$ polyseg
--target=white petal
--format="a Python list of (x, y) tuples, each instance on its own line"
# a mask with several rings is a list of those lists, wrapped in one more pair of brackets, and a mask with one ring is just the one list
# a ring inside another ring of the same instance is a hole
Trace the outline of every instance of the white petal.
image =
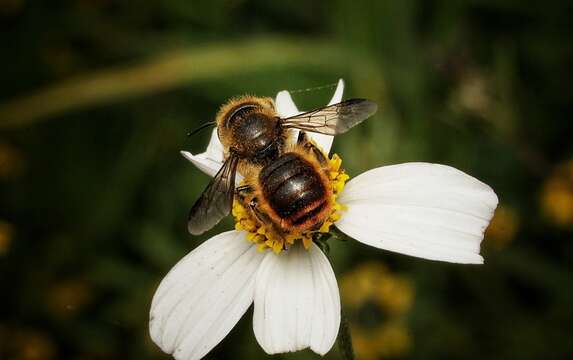
[(345, 204), (348, 208), (336, 225), (343, 232), (361, 242), (375, 247), (422, 258), (459, 263), (483, 263), (483, 259), (479, 254), (483, 234), (491, 219), (498, 202), (497, 196), (489, 186), (470, 176), (454, 168), (444, 165), (424, 163), (407, 163), (378, 168), (368, 171), (349, 181), (339, 199), (340, 203)]
[(280, 118), (285, 118), (297, 115), (301, 113), (298, 109), (293, 100), (290, 94), (287, 90), (284, 90), (279, 92), (276, 96), (275, 101), (276, 110)]
[(178, 360), (200, 359), (224, 338), (242, 316), (253, 301), (256, 272), (264, 258), (256, 249), (254, 245), (246, 240), (244, 232), (230, 231), (218, 235), (205, 242), (186, 256), (176, 264), (162, 281), (153, 298), (150, 316), (150, 333), (153, 340), (164, 352), (172, 354)]
[(336, 104), (341, 102), (342, 100), (344, 89), (344, 84), (345, 86), (343, 79), (339, 79), (338, 84), (337, 82), (337, 87), (333, 96), (327, 105), (331, 105)]
[(219, 140), (216, 129), (214, 128), (206, 151), (197, 155), (194, 155), (186, 151), (181, 151), (181, 154), (190, 161), (203, 172), (212, 177), (219, 171), (223, 164), (223, 146)]
[(219, 139), (217, 129), (215, 128), (212, 132), (211, 136), (206, 152), (205, 152), (208, 157), (216, 161), (222, 162), (223, 160), (223, 155), (224, 149), (222, 144)]
[[(308, 132), (309, 136), (319, 145), (326, 154), (329, 154), (331, 149), (334, 138), (334, 136)], [(337, 104), (341, 102), (344, 90), (344, 83), (343, 79), (339, 79), (335, 92), (328, 104), (329, 105)]]
[(309, 251), (298, 245), (278, 255), (271, 252), (267, 254), (257, 274), (253, 325), (256, 338), (263, 349), (270, 354), (298, 351), (309, 347), (318, 354), (323, 355), (329, 351), (335, 342), (340, 322), (340, 301), (338, 288), (333, 270), (327, 258), (314, 243)]
[(190, 152), (183, 151), (179, 152), (187, 159), (190, 161), (198, 168), (206, 174), (212, 177), (219, 171), (223, 164), (222, 162), (215, 161), (207, 156), (206, 153), (207, 152), (196, 155), (190, 154)]

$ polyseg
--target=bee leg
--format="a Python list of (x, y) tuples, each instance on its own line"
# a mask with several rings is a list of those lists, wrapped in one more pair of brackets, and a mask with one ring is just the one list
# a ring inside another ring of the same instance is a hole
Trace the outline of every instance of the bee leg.
[(254, 189), (249, 185), (243, 185), (236, 188), (236, 192), (237, 198), (243, 207), (250, 210), (259, 223), (270, 223), (270, 219), (262, 212), (258, 208), (258, 198), (248, 196), (253, 193)]
[(258, 205), (258, 200), (257, 198), (253, 198), (250, 203), (249, 205), (254, 214), (258, 220), (262, 223), (270, 223), (270, 220), (268, 216), (259, 210)]
[(254, 215), (260, 223), (267, 224), (272, 224), (272, 222), (270, 218), (265, 214), (261, 211), (259, 210), (258, 205), (258, 200), (256, 197), (252, 198), (248, 205)]
[(235, 190), (238, 192), (244, 192), (251, 193), (253, 191), (253, 187), (249, 184), (247, 184), (243, 185), (237, 186)]
[(249, 195), (253, 192), (253, 188), (249, 185), (240, 185), (242, 186), (238, 186), (235, 190), (235, 193), (237, 201), (244, 207), (248, 207), (248, 199)]
[(320, 149), (310, 140), (305, 132), (301, 130), (298, 135), (297, 141), (297, 145), (302, 145), (307, 152), (311, 152), (320, 163), (323, 167), (328, 165), (328, 160)]
[(258, 199), (255, 197), (251, 197), (249, 200), (249, 195), (254, 192), (253, 186), (247, 184), (239, 186), (235, 189), (238, 199), (245, 208), (249, 208), (257, 220), (261, 223), (272, 223), (268, 216), (258, 209)]
[(272, 221), (270, 217), (263, 212), (258, 208), (258, 199), (255, 197), (250, 201), (249, 206), (251, 210), (259, 222), (265, 224), (269, 224), (273, 227), (274, 231), (282, 237), (284, 238), (284, 234), (282, 230)]
[(305, 144), (309, 142), (308, 137), (305, 131), (300, 130), (297, 139), (297, 145), (304, 144)]
[(252, 186), (247, 184), (248, 185), (243, 185), (239, 186), (235, 189), (235, 193), (236, 195), (239, 199), (240, 200), (244, 201), (247, 196), (253, 192), (253, 190)]
[(270, 217), (263, 212), (258, 208), (258, 198), (253, 196), (249, 201), (249, 195), (253, 193), (254, 189), (249, 185), (243, 185), (236, 188), (236, 193), (238, 200), (244, 207), (249, 209), (256, 219), (260, 224), (269, 224), (273, 227), (274, 231), (278, 234), (284, 239), (285, 237), (283, 233), (279, 227), (272, 221)]
[(328, 160), (322, 151), (313, 143), (309, 141), (304, 145), (306, 150), (314, 155), (314, 157), (318, 160), (322, 167), (323, 166), (327, 166), (328, 164)]

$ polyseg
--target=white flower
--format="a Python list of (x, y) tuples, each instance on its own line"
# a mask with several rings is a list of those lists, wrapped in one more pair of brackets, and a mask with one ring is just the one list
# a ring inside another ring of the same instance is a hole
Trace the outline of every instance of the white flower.
[[(298, 243), (277, 255), (273, 251), (258, 252), (255, 244), (246, 240), (246, 232), (233, 230), (214, 236), (182, 259), (162, 281), (154, 297), (150, 315), (150, 333), (154, 342), (178, 360), (198, 359), (204, 356), (226, 336), (254, 301), (253, 326), (256, 338), (263, 349), (270, 354), (296, 351), (308, 348), (321, 355), (328, 352), (336, 340), (340, 322), (340, 299), (335, 275), (326, 257), (314, 243), (308, 251)], [(421, 258), (459, 263), (483, 264), (483, 259), (479, 254), (483, 234), (498, 203), (498, 198), (489, 186), (466, 174), (449, 166), (425, 163), (407, 163), (372, 169), (350, 180), (338, 198), (338, 202), (346, 207), (343, 216), (333, 224), (350, 237), (371, 246)], [(212, 177), (222, 165), (223, 149), (214, 130), (207, 152), (198, 155), (182, 152), (184, 156)], [(284, 90), (277, 95), (276, 106), (280, 117), (288, 117), (299, 113), (288, 92)], [(309, 134), (328, 154), (332, 144), (332, 136)], [(344, 85), (341, 79), (330, 104), (341, 102)]]

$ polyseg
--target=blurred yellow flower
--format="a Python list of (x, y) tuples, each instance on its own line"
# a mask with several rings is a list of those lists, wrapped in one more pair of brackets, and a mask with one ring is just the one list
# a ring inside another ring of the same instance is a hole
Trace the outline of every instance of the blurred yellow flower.
[(407, 353), (410, 347), (411, 341), (404, 317), (412, 306), (414, 292), (411, 284), (407, 278), (392, 274), (381, 263), (366, 263), (344, 276), (341, 281), (341, 291), (343, 302), (349, 318), (354, 348), (358, 359), (378, 359), (384, 357), (394, 357)]
[(92, 295), (91, 288), (84, 282), (77, 280), (72, 280), (53, 285), (49, 290), (47, 298), (47, 306), (54, 315), (61, 317), (70, 316), (76, 313), (91, 302)]
[(496, 250), (500, 250), (506, 247), (513, 239), (519, 227), (519, 219), (518, 215), (514, 209), (501, 203), (496, 210), (493, 218), (485, 233), (485, 245), (490, 247)]
[(544, 213), (555, 225), (566, 227), (573, 226), (573, 159), (558, 167), (554, 173), (546, 180), (542, 188), (541, 195), (541, 207)]
[(352, 329), (352, 336), (354, 349), (356, 353), (357, 359), (363, 359), (367, 360), (394, 357), (405, 354), (409, 351), (411, 344), (411, 340), (407, 328), (404, 324), (395, 322), (391, 322), (379, 327), (373, 331), (354, 326)]
[(13, 226), (10, 224), (4, 221), (0, 221), (0, 256), (4, 255), (8, 252), (13, 236)]

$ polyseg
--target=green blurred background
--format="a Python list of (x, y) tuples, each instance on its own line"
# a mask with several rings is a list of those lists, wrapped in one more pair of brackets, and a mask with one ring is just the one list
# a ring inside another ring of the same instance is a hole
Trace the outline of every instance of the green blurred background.
[[(188, 140), (186, 132), (213, 118), (221, 102), (240, 93), (274, 96), (277, 91), (313, 88), (346, 79), (345, 97), (367, 97), (380, 103), (377, 115), (334, 142), (351, 176), (373, 167), (409, 161), (437, 162), (454, 166), (490, 184), (500, 197), (500, 205), (482, 246), (485, 266), (466, 266), (426, 261), (374, 249), (351, 242), (333, 243), (331, 253), (359, 359), (398, 358), (427, 359), (558, 359), (573, 358), (573, 155), (572, 151), (573, 7), (569, 1), (524, 2), (520, 1), (333, 1), (159, 0), (137, 1), (89, 0), (62, 1), (0, 0), (0, 249), (0, 359), (169, 359), (150, 341), (147, 330), (150, 301), (158, 282), (178, 259), (213, 234), (232, 227), (230, 218), (202, 237), (191, 237), (186, 230), (186, 214), (209, 179), (180, 156), (179, 149), (201, 152), (208, 142), (208, 131)], [(228, 337), (209, 354), (208, 358), (269, 359), (254, 340), (250, 310)], [(292, 93), (302, 110), (325, 104), (334, 87)], [(310, 352), (275, 356), (284, 359), (318, 358)], [(326, 358), (339, 359), (341, 354), (334, 348)]]

